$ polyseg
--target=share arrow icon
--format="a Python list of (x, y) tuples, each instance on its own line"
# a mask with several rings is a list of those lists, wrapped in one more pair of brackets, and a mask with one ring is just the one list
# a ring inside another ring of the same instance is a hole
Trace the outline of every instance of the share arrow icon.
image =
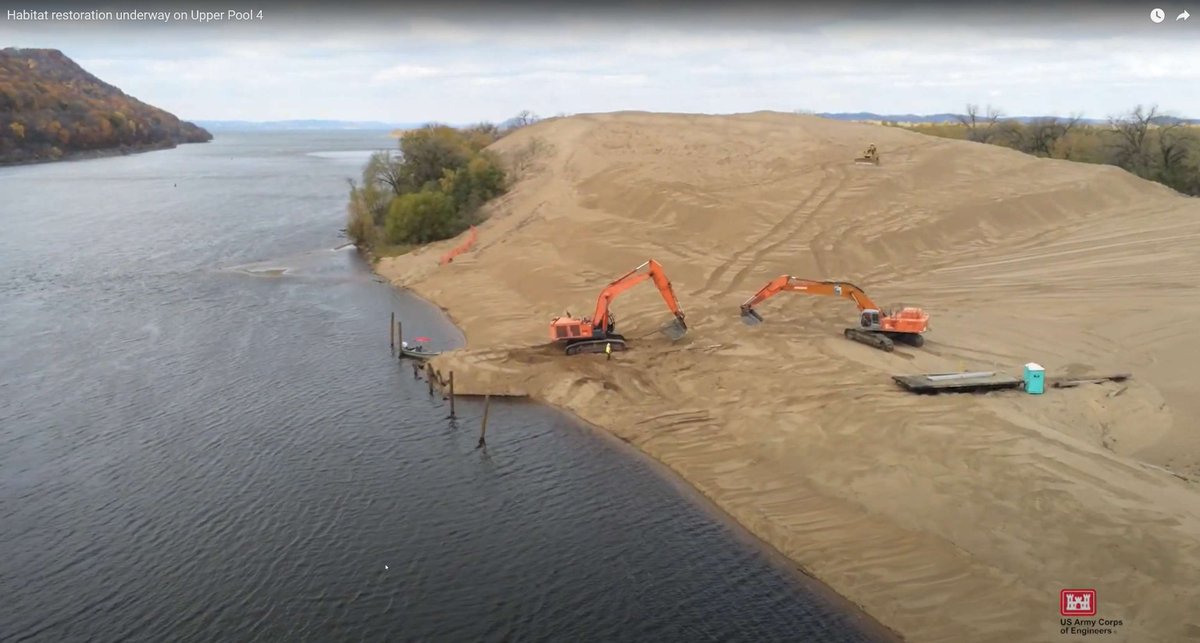
[(1185, 22), (1190, 16), (1190, 15), (1187, 10), (1185, 10), (1177, 16), (1176, 21), (1184, 20)]

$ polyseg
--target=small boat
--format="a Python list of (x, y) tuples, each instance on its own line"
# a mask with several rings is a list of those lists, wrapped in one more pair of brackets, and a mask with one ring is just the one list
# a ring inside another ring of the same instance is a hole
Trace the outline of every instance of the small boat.
[(428, 351), (421, 345), (405, 345), (400, 348), (400, 353), (401, 357), (406, 357), (423, 360), (431, 358), (441, 354), (441, 351)]

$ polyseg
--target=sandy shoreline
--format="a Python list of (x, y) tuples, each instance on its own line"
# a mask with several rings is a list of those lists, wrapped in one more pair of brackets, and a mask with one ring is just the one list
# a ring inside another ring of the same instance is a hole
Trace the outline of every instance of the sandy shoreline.
[(855, 604), (836, 592), (817, 578), (807, 573), (782, 552), (757, 536), (670, 468), (603, 427), (587, 422), (561, 407), (555, 407), (624, 454), (647, 464), (659, 475), (660, 479), (673, 489), (687, 502), (704, 511), (716, 521), (730, 529), (732, 537), (759, 551), (774, 564), (796, 574), (796, 579), (808, 593), (830, 605), (862, 631), (874, 637), (878, 641), (899, 641), (903, 640), (897, 633), (885, 627)]
[[(1104, 641), (1200, 641), (1200, 437), (1192, 360), (1200, 358), (1200, 341), (1191, 329), (1200, 311), (1200, 203), (1113, 168), (1034, 159), (1011, 150), (932, 138), (891, 128), (772, 113), (723, 117), (623, 114), (558, 119), (522, 130), (496, 145), (503, 154), (540, 137), (550, 148), (480, 229), (477, 248), (440, 268), (436, 259), (454, 240), (377, 264), (378, 273), (441, 307), (468, 338), (468, 348), (438, 358), (462, 392), (529, 394), (597, 425), (668, 467), (744, 527), (884, 624), (913, 641), (1062, 641), (1057, 600), (1062, 587), (1096, 588), (1101, 618), (1123, 621)], [(842, 339), (839, 329), (855, 318), (854, 308), (833, 300), (781, 295), (761, 308), (768, 322), (750, 330), (739, 323), (735, 307), (770, 278), (780, 274), (853, 280), (884, 303), (918, 303), (934, 315), (926, 347), (887, 354)], [(547, 345), (546, 324), (555, 313), (589, 311), (602, 285), (650, 256), (664, 263), (693, 329), (678, 345), (649, 334), (668, 317), (653, 288), (630, 291), (614, 304), (632, 349), (605, 363), (602, 355), (566, 357)], [(1126, 389), (1099, 385), (1025, 395), (916, 397), (896, 390), (888, 374), (965, 369), (1015, 371), (1032, 359), (1056, 373), (1133, 371)], [(848, 162), (870, 142), (879, 145), (884, 165), (865, 169)]]

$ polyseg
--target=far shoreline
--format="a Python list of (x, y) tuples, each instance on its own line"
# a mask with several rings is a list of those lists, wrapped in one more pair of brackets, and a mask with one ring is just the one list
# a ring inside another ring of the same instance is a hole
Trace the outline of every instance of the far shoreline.
[(210, 143), (211, 139), (207, 141), (190, 141), (178, 143), (170, 141), (157, 144), (151, 144), (136, 146), (123, 146), (91, 150), (83, 150), (66, 153), (57, 158), (37, 158), (28, 160), (14, 161), (0, 160), (0, 168), (19, 167), (64, 162), (84, 161), (133, 155), (156, 151), (175, 149), (183, 145)]

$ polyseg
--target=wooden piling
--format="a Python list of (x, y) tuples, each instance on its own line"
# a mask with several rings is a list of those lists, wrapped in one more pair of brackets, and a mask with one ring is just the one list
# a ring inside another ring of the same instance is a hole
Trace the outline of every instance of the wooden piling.
[(480, 436), (477, 448), (484, 447), (486, 444), (486, 431), (489, 411), (490, 409), (490, 394), (485, 396), (485, 406), (482, 420)]
[(398, 348), (401, 349), (403, 348), (402, 333), (402, 322), (397, 320), (395, 324), (396, 338), (395, 343)]
[(454, 377), (454, 373), (452, 370), (449, 375), (450, 416), (451, 419), (455, 418), (455, 400)]
[(396, 345), (395, 336), (395, 315), (394, 310), (391, 314), (391, 319), (389, 323), (389, 345), (394, 353)]

